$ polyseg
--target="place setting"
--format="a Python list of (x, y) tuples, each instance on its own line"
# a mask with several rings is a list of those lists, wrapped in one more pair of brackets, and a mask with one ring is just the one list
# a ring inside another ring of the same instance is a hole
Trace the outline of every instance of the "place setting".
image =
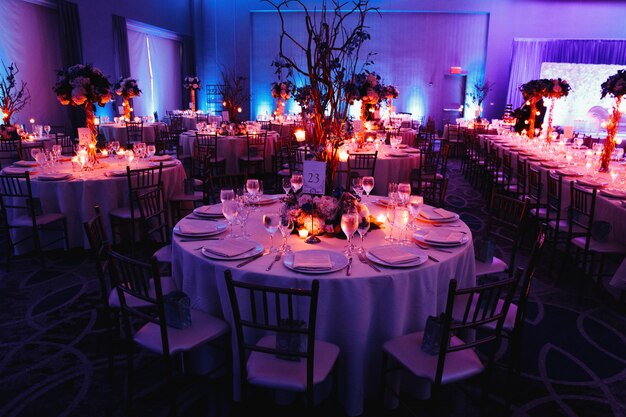
[(173, 232), (175, 235), (193, 240), (199, 240), (203, 238), (213, 237), (226, 231), (229, 226), (227, 222), (206, 222), (199, 220), (189, 219), (187, 218), (182, 220), (173, 228)]
[(460, 219), (460, 216), (456, 213), (440, 208), (425, 205), (420, 211), (417, 217), (418, 220), (423, 221), (429, 223), (449, 223), (454, 222)]
[(381, 266), (396, 268), (410, 268), (422, 265), (429, 259), (428, 255), (422, 250), (411, 246), (399, 245), (385, 245), (373, 247), (365, 251), (365, 255), (367, 259)]
[(329, 250), (313, 250), (305, 250), (287, 253), (283, 261), (283, 265), (292, 271), (309, 274), (322, 274), (335, 272), (348, 267), (349, 262), (349, 258), (341, 252)]
[(261, 243), (247, 239), (239, 238), (210, 241), (203, 245), (200, 250), (203, 255), (209, 258), (217, 260), (240, 260), (250, 258), (263, 253), (264, 249)]
[(434, 229), (422, 229), (413, 233), (413, 239), (418, 243), (422, 245), (445, 248), (461, 246), (466, 244), (470, 241), (470, 236), (466, 232), (438, 228)]

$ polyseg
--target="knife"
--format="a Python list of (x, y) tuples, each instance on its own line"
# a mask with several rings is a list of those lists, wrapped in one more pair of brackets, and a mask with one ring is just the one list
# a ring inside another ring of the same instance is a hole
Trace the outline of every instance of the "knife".
[(251, 262), (268, 254), (270, 252), (266, 251), (264, 252), (263, 252), (253, 256), (250, 258), (236, 265), (236, 268), (239, 268), (246, 265)]
[(428, 258), (432, 261), (438, 263), (439, 261), (438, 259), (430, 255), (428, 255)]

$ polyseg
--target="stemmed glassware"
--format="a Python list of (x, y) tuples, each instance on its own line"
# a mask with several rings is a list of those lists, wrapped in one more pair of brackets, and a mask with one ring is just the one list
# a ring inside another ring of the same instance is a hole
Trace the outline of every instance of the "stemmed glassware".
[(37, 161), (37, 154), (41, 153), (42, 151), (42, 149), (37, 147), (34, 147), (30, 149), (30, 153), (33, 159), (33, 160)]
[(293, 220), (289, 215), (285, 214), (281, 214), (279, 224), (279, 229), (283, 238), (283, 242), (280, 248), (280, 252), (287, 253), (290, 249), (288, 242), (288, 238), (294, 228), (294, 224)]
[(120, 146), (120, 142), (118, 141), (111, 141), (110, 144), (112, 149), (115, 153), (117, 155)]
[(227, 237), (232, 238), (236, 237), (233, 231), (233, 225), (238, 214), (238, 202), (234, 198), (233, 194), (233, 198), (224, 200), (222, 203), (222, 212), (229, 224), (229, 233)]
[(277, 213), (268, 213), (264, 214), (262, 219), (264, 228), (268, 233), (270, 237), (270, 245), (269, 252), (276, 252), (276, 248), (274, 248), (273, 237), (278, 229), (280, 221), (280, 215)]
[(250, 199), (253, 203), (256, 202), (260, 187), (259, 180), (257, 179), (251, 178), (253, 179), (248, 179), (246, 182), (246, 190), (249, 194), (250, 195)]
[(248, 198), (248, 196), (242, 193), (241, 193), (237, 199), (238, 203), (238, 218), (240, 226), (241, 236), (245, 238), (250, 237), (250, 235), (246, 229), (246, 225), (250, 212), (250, 208)]
[(396, 212), (395, 208), (396, 208), (395, 202), (393, 202), (390, 200), (386, 207), (386, 223), (389, 228), (389, 232), (384, 238), (390, 242), (394, 242), (395, 240), (393, 236)]
[(355, 194), (360, 198), (363, 193), (364, 189), (363, 188), (362, 178), (360, 177), (356, 177), (352, 179), (352, 187), (354, 191)]
[(290, 183), (292, 188), (294, 192), (295, 193), (296, 193), (302, 188), (303, 184), (303, 178), (302, 174), (294, 174), (291, 176)]
[(612, 186), (614, 189), (615, 185), (615, 182), (619, 175), (619, 171), (617, 169), (613, 168), (611, 168), (609, 172), (610, 172), (610, 176), (612, 181)]
[(146, 156), (148, 159), (152, 158), (155, 154), (156, 153), (156, 149), (155, 145), (147, 145), (146, 150)]
[(358, 230), (359, 219), (359, 215), (356, 209), (348, 209), (342, 214), (341, 219), (341, 228), (348, 240), (348, 244), (345, 253), (346, 255), (351, 256), (353, 253), (355, 247), (352, 241), (353, 234)]
[(44, 125), (43, 128), (43, 130), (46, 136), (48, 136), (51, 130), (51, 126), (49, 125)]
[(291, 178), (285, 177), (283, 177), (282, 180), (282, 187), (285, 192), (285, 196), (287, 197), (289, 193), (289, 192), (292, 188), (291, 182)]
[(220, 199), (223, 205), (225, 201), (226, 201), (235, 199), (235, 193), (233, 189), (230, 189), (227, 188), (220, 190)]
[(358, 252), (365, 253), (364, 242), (364, 238), (370, 228), (369, 210), (366, 205), (360, 205), (358, 214), (359, 216), (358, 226), (357, 230), (360, 236), (361, 240), (361, 246)]
[(411, 192), (411, 187), (410, 183), (399, 183), (397, 186), (397, 192), (400, 204), (406, 205), (409, 201), (409, 197)]
[(372, 176), (366, 176), (362, 177), (362, 187), (367, 196), (368, 202), (369, 200), (369, 196), (374, 187), (374, 177)]
[(406, 229), (409, 222), (409, 210), (406, 206), (402, 205), (397, 205), (395, 211), (394, 225), (397, 225), (399, 229), (399, 233), (398, 242), (404, 244), (408, 243), (408, 239), (406, 237)]

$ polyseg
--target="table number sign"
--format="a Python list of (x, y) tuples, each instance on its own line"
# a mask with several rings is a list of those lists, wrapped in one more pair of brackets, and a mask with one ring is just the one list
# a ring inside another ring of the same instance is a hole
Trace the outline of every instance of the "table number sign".
[(88, 146), (92, 143), (92, 139), (90, 129), (88, 128), (78, 128), (78, 134), (79, 144), (82, 145)]
[(303, 161), (303, 192), (307, 194), (318, 194), (322, 195), (325, 194), (326, 163), (319, 161)]

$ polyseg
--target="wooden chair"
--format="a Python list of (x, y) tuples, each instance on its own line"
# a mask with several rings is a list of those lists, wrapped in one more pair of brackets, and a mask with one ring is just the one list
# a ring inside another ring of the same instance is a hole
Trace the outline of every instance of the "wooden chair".
[(172, 114), (170, 117), (169, 131), (173, 133), (175, 135), (179, 135), (184, 131), (183, 124), (183, 117), (182, 115), (178, 115)]
[(144, 142), (143, 137), (143, 122), (133, 122), (127, 121), (125, 122), (127, 137), (127, 149), (132, 149), (134, 143), (139, 143)]
[(352, 178), (367, 176), (374, 176), (378, 154), (377, 150), (373, 153), (353, 153), (349, 154), (347, 162), (347, 179), (345, 189), (350, 191)]
[(234, 280), (229, 269), (225, 274), (237, 343), (240, 382), (242, 389), (242, 398), (249, 394), (252, 386), (268, 389), (281, 389), (304, 394), (305, 405), (311, 409), (315, 404), (314, 391), (315, 386), (325, 381), (332, 374), (340, 352), (339, 347), (334, 344), (316, 339), (316, 321), (319, 296), (319, 279), (311, 280), (310, 289), (300, 288), (287, 288), (265, 285), (258, 283), (247, 283)]
[(204, 133), (196, 132), (196, 139), (194, 143), (194, 148), (191, 165), (191, 177), (198, 179), (203, 179), (207, 177), (207, 174), (216, 175), (224, 175), (226, 171), (226, 163), (225, 158), (218, 155), (218, 138), (217, 133)]
[(6, 139), (0, 140), (0, 167), (9, 165), (19, 160), (20, 158), (18, 151), (21, 145), (21, 139), (17, 138), (18, 139)]
[(413, 194), (422, 195), (423, 189), (428, 183), (438, 179), (443, 180), (443, 176), (439, 172), (440, 165), (441, 151), (430, 148), (421, 148), (420, 157), (420, 167), (412, 169), (410, 176), (411, 189)]
[(245, 188), (247, 178), (245, 174), (241, 173), (237, 174), (231, 174), (210, 176), (206, 184), (204, 191), (204, 202), (207, 204), (216, 204), (221, 202), (220, 197), (220, 191), (223, 189), (231, 189), (236, 190)]
[(546, 198), (546, 216), (545, 223), (547, 224), (548, 244), (550, 251), (549, 270), (551, 275), (552, 273), (557, 250), (564, 250), (568, 240), (568, 232), (569, 226), (566, 218), (562, 217), (563, 209), (562, 205), (563, 181), (563, 177), (560, 175), (548, 173), (547, 177)]
[[(121, 310), (127, 344), (127, 381), (126, 408), (131, 410), (134, 391), (134, 346), (138, 345), (163, 358), (172, 415), (176, 415), (177, 384), (174, 379), (174, 357), (207, 344), (221, 342), (221, 348), (225, 351), (225, 343), (230, 330), (228, 324), (221, 319), (191, 308), (189, 328), (175, 328), (168, 324), (165, 307), (163, 288), (157, 262), (153, 258), (150, 263), (141, 262), (111, 250), (110, 255), (110, 268), (113, 282), (115, 282)], [(133, 305), (134, 300), (141, 300), (151, 308), (139, 308)], [(131, 320), (145, 323), (138, 330), (131, 324)], [(217, 369), (221, 369), (223, 365), (219, 365), (208, 373), (213, 374)]]
[(464, 138), (461, 132), (459, 124), (453, 124), (449, 123), (443, 128), (446, 133), (444, 140), (450, 147), (450, 153), (455, 157), (461, 156), (463, 154)]
[[(381, 400), (388, 391), (401, 402), (400, 404), (412, 411), (409, 404), (399, 390), (394, 389), (389, 378), (392, 373), (399, 371), (405, 371), (420, 379), (427, 380), (431, 384), (430, 403), (436, 408), (441, 386), (459, 382), (482, 374), (483, 378), (481, 409), (486, 407), (491, 373), (495, 355), (500, 343), (503, 324), (518, 283), (518, 276), (493, 283), (467, 288), (457, 288), (457, 281), (453, 278), (449, 284), (446, 306), (442, 317), (438, 353), (434, 355), (424, 352), (421, 348), (425, 334), (424, 330), (403, 335), (389, 340), (383, 344), (383, 351), (381, 381)], [(495, 330), (488, 332), (479, 332), (475, 330), (491, 324)], [(476, 335), (472, 338), (464, 339), (460, 336), (471, 331)], [(479, 356), (478, 349), (485, 347), (486, 357)], [(459, 316), (455, 316), (454, 311), (464, 312)], [(496, 303), (500, 299), (504, 299), (503, 303)]]
[(248, 133), (246, 137), (247, 139), (247, 154), (239, 157), (240, 170), (248, 176), (253, 173), (260, 175), (265, 174), (265, 154), (267, 138), (267, 131), (263, 131), (258, 133)]
[(424, 200), (424, 203), (432, 206), (440, 208), (444, 208), (445, 202), (445, 197), (447, 189), (448, 182), (448, 178), (441, 179), (437, 178), (427, 182), (425, 182), (422, 186), (421, 192)]
[[(23, 174), (0, 174), (0, 208), (1, 212), (0, 219), (0, 229), (5, 235), (7, 243), (7, 263), (13, 256), (17, 245), (32, 239), (36, 252), (39, 256), (42, 266), (45, 267), (45, 257), (43, 249), (63, 240), (65, 250), (69, 249), (67, 222), (65, 214), (59, 213), (43, 213), (40, 200), (33, 197), (29, 171)], [(62, 234), (57, 239), (47, 240), (47, 244), (42, 244), (41, 233), (49, 233)], [(13, 238), (10, 231), (18, 231), (31, 232), (22, 237)]]
[(36, 159), (32, 155), (31, 149), (38, 149), (42, 152), (45, 152), (45, 147), (43, 142), (35, 142), (31, 143), (23, 142), (19, 142), (17, 151), (19, 159), (25, 161), (33, 161)]
[(186, 156), (182, 154), (181, 148), (179, 144), (179, 136), (171, 131), (169, 127), (165, 129), (161, 129), (155, 125), (155, 147), (156, 155), (171, 155), (177, 158), (182, 160), (191, 155)]
[(74, 146), (74, 142), (71, 137), (63, 134), (57, 134), (55, 141), (56, 144), (61, 146), (61, 154), (65, 156), (73, 156), (75, 153)]

